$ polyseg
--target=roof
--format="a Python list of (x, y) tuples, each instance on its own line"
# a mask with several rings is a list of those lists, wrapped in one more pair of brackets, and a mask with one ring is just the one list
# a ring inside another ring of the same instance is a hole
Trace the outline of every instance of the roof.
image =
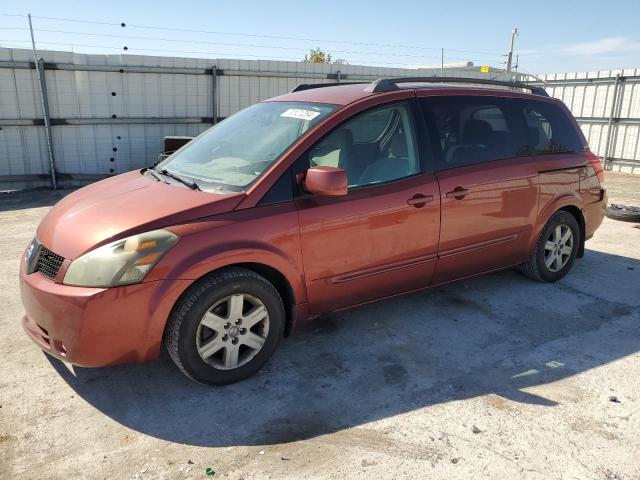
[[(389, 90), (377, 90), (375, 86), (384, 82), (386, 87), (393, 81), (379, 80), (372, 83), (346, 83), (342, 85), (333, 85), (324, 87), (320, 84), (269, 99), (268, 101), (295, 101), (345, 105), (372, 95), (379, 95)], [(493, 82), (484, 80), (476, 81), (478, 79), (440, 79), (434, 81), (450, 80), (454, 84), (442, 83), (424, 83), (432, 80), (415, 79), (418, 81), (408, 81), (404, 79), (395, 86), (396, 90), (429, 90), (436, 94), (442, 93), (453, 94), (462, 92), (473, 94), (487, 94), (487, 92), (497, 92), (506, 96), (522, 96), (529, 97), (534, 96), (538, 98), (546, 93), (537, 89), (537, 94), (514, 91), (512, 86), (508, 86), (505, 82)], [(471, 85), (475, 83), (485, 83), (489, 86), (460, 86), (466, 84)]]
[(373, 95), (373, 93), (365, 91), (366, 83), (360, 84), (348, 84), (337, 86), (330, 86), (326, 87), (309, 89), (290, 93), (269, 99), (269, 101), (298, 101), (333, 104), (342, 105), (346, 105), (362, 98)]

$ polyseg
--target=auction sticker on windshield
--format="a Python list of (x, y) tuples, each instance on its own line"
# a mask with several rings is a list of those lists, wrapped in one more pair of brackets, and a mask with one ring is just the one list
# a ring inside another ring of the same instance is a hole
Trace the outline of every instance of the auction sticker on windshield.
[(321, 114), (320, 112), (311, 110), (291, 108), (287, 110), (280, 115), (282, 117), (287, 117), (305, 120), (307, 121), (311, 120)]

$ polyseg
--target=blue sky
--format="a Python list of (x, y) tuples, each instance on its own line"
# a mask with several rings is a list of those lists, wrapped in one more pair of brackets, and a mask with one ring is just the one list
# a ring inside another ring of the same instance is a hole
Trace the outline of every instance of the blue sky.
[[(41, 48), (69, 50), (91, 53), (119, 53), (224, 58), (302, 59), (306, 50), (317, 46), (350, 63), (389, 66), (440, 65), (440, 48), (445, 48), (445, 63), (464, 61), (501, 67), (513, 26), (519, 29), (515, 50), (522, 68), (535, 73), (586, 71), (616, 68), (640, 68), (640, 0), (617, 0), (606, 3), (601, 0), (565, 1), (417, 1), (407, 0), (403, 2), (341, 1), (193, 1), (185, 0), (177, 2), (143, 1), (75, 2), (23, 0), (19, 2), (2, 2), (0, 14), (33, 14), (36, 40)], [(0, 15), (0, 46), (29, 46), (26, 18)], [(111, 23), (111, 25), (45, 19), (40, 17), (54, 17)], [(199, 30), (218, 33), (193, 32)]]

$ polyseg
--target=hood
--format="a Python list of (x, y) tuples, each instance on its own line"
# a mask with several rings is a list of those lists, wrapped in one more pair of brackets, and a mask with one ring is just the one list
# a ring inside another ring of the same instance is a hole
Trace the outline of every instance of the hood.
[(137, 233), (165, 227), (195, 219), (228, 212), (234, 209), (244, 197), (244, 193), (232, 193), (218, 194), (199, 191), (163, 183), (142, 174), (137, 170), (104, 180), (78, 190), (65, 197), (50, 210), (37, 229), (37, 238), (45, 247), (68, 259), (74, 259), (97, 246)]

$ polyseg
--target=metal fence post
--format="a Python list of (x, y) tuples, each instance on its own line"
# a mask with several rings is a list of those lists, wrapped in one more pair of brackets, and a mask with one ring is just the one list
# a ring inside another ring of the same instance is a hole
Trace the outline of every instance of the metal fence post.
[(218, 117), (217, 106), (217, 69), (216, 65), (212, 65), (212, 110), (213, 124), (216, 125)]
[(618, 87), (618, 92), (616, 100), (616, 108), (613, 119), (611, 139), (610, 141), (609, 158), (610, 163), (616, 160), (615, 152), (619, 134), (619, 127), (622, 114), (622, 109), (624, 98), (626, 78), (624, 75), (621, 75)]
[(36, 49), (32, 26), (31, 15), (29, 14), (28, 16), (35, 66), (40, 86), (40, 95), (43, 113), (46, 138), (47, 143), (52, 189), (56, 190), (57, 186), (54, 155), (51, 128), (48, 99), (44, 67), (42, 58), (37, 58)]
[(616, 74), (614, 85), (614, 89), (611, 108), (607, 124), (607, 131), (603, 161), (605, 168), (609, 167), (610, 161), (610, 150), (612, 133), (613, 121), (616, 112), (617, 104), (618, 91), (620, 83), (621, 74)]
[(48, 151), (52, 187), (55, 191), (57, 188), (57, 183), (55, 167), (55, 162), (52, 137), (51, 125), (49, 107), (44, 67), (42, 58), (39, 58), (36, 63), (39, 74), (39, 78), (43, 110), (44, 124), (45, 128)]

